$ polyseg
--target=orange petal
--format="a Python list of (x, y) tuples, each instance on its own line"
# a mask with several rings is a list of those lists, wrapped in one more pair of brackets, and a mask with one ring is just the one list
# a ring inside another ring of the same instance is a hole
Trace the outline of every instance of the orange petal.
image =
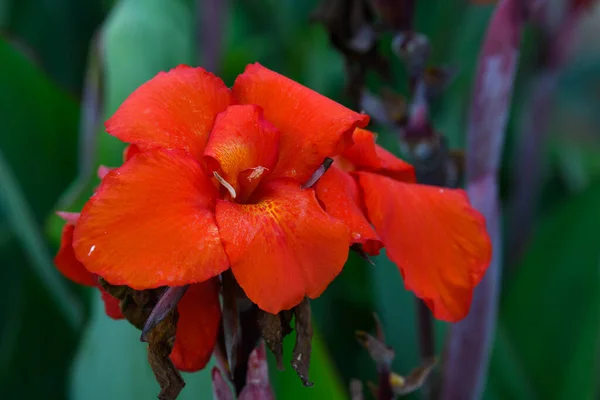
[(389, 258), (398, 265), (403, 276), (406, 287), (427, 303), (436, 318), (453, 322), (459, 321), (468, 314), (473, 290), (485, 273), (491, 259), (491, 243), (485, 228), (485, 221), (481, 214), (471, 207), (464, 191), (447, 189), (431, 186), (404, 183), (370, 173), (359, 172), (358, 175), (369, 217), (385, 244)]
[(105, 124), (107, 132), (128, 143), (134, 143), (143, 151), (158, 147), (170, 149), (185, 149), (197, 157), (201, 157), (216, 115), (232, 103), (233, 99), (230, 91), (219, 78), (201, 68), (194, 68), (182, 65), (167, 72), (161, 72), (152, 79), (142, 85), (129, 96)]
[(340, 153), (347, 145), (351, 144), (351, 134), (356, 126), (366, 127), (370, 119), (367, 115), (356, 113), (300, 84), (256, 63), (248, 66), (243, 74), (237, 78), (232, 90), (237, 100), (244, 104), (257, 104), (263, 108), (265, 117), (281, 131), (280, 155), (276, 170), (271, 177), (281, 176), (292, 177), (303, 184), (326, 158)]
[(342, 157), (351, 163), (354, 169), (374, 172), (391, 177), (397, 180), (415, 183), (416, 179), (414, 167), (398, 158), (391, 153), (375, 143), (375, 136), (372, 132), (362, 129), (356, 129), (353, 134), (353, 138), (354, 144), (343, 152)]
[(116, 298), (112, 296), (102, 288), (98, 286), (105, 308), (105, 312), (110, 318), (117, 319), (125, 319), (120, 308), (120, 301)]
[(218, 282), (212, 279), (202, 283), (191, 285), (183, 296), (177, 306), (179, 316), (174, 347), (170, 356), (177, 369), (188, 372), (193, 372), (203, 369), (210, 359), (217, 340), (220, 325), (221, 311), (218, 294)]
[(253, 204), (239, 204), (223, 201), (217, 201), (216, 213), (219, 230), (236, 279), (249, 298), (262, 309), (274, 314), (297, 305), (305, 296), (317, 298), (341, 270), (347, 258), (350, 241), (349, 233), (344, 224), (325, 213), (319, 205), (313, 190), (302, 190), (294, 181), (285, 179), (272, 181), (259, 187), (260, 202)]
[(335, 218), (344, 222), (349, 229), (352, 240), (352, 243), (368, 244), (370, 254), (374, 255), (378, 254), (383, 245), (378, 236), (366, 218), (360, 206), (361, 202), (359, 190), (354, 178), (334, 165), (332, 165), (329, 169), (320, 179), (315, 186), (315, 191), (319, 202), (323, 205), (326, 212)]
[(163, 285), (176, 286), (204, 281), (227, 269), (228, 261), (221, 244), (213, 213), (217, 190), (198, 161), (183, 151), (158, 149), (141, 153), (106, 175), (96, 193), (84, 207), (74, 233), (74, 246), (76, 255), (83, 261), (89, 271), (98, 274), (114, 285), (127, 285), (135, 289), (155, 288)]
[[(58, 270), (67, 278), (79, 284), (89, 286), (97, 286), (97, 279), (95, 275), (87, 270), (81, 262), (76, 257), (73, 247), (73, 233), (76, 226), (71, 222), (67, 222), (64, 226), (62, 231), (60, 247), (57, 254), (54, 259), (54, 262)], [(62, 213), (65, 215), (78, 215), (74, 213)]]
[(256, 187), (263, 177), (273, 170), (278, 158), (279, 138), (279, 131), (271, 124), (264, 119), (262, 110), (259, 106), (249, 105), (235, 105), (218, 115), (204, 153), (209, 168), (217, 171), (235, 190), (244, 200)]

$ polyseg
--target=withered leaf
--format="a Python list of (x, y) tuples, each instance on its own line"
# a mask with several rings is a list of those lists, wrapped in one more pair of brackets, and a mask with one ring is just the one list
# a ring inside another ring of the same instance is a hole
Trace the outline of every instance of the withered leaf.
[(311, 343), (313, 334), (310, 303), (309, 299), (305, 297), (301, 303), (294, 308), (296, 337), (296, 343), (293, 352), (291, 364), (305, 386), (313, 386), (313, 383), (309, 379), (309, 371), (311, 355)]
[(282, 333), (283, 337), (285, 337), (294, 331), (292, 327), (291, 324), (294, 314), (293, 315), (293, 310), (284, 310), (279, 313), (279, 314), (281, 321), (282, 329)]
[(142, 341), (147, 341), (149, 332), (163, 320), (177, 305), (187, 290), (190, 285), (183, 285), (185, 286), (170, 287), (165, 291), (152, 311), (143, 326), (141, 338)]
[(232, 373), (236, 370), (238, 354), (240, 350), (240, 345), (242, 338), (242, 331), (237, 303), (238, 285), (232, 273), (228, 270), (222, 274), (222, 287), (223, 303), (222, 320), (227, 359), (229, 365), (229, 369)]
[(158, 382), (162, 390), (157, 397), (161, 400), (175, 400), (185, 385), (185, 383), (178, 370), (176, 369), (169, 356), (173, 347), (178, 317), (177, 309), (175, 308), (150, 331), (147, 336), (148, 342), (148, 357), (149, 363)]
[[(178, 317), (177, 309), (173, 307), (153, 328), (149, 330), (146, 337), (148, 342), (148, 361), (161, 388), (158, 398), (162, 400), (175, 400), (185, 385), (185, 383), (179, 372), (175, 367), (169, 357), (173, 347), (176, 333), (176, 328)], [(98, 283), (111, 295), (119, 299), (121, 311), (126, 319), (140, 330), (144, 328), (147, 320), (165, 291), (165, 288), (138, 291), (125, 286), (112, 285), (100, 278)]]
[(283, 330), (281, 318), (279, 314), (275, 315), (259, 309), (258, 314), (258, 323), (261, 334), (265, 341), (270, 351), (274, 354), (277, 363), (277, 367), (280, 371), (284, 371), (283, 362)]

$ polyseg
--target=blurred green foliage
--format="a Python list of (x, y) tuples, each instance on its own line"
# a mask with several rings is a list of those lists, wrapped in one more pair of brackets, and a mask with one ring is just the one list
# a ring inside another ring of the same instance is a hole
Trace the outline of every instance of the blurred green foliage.
[[(52, 215), (66, 190), (71, 190), (70, 207), (76, 211), (90, 194), (98, 179), (82, 173), (83, 166), (119, 165), (124, 145), (82, 117), (91, 104), (82, 101), (87, 68), (102, 71), (100, 106), (96, 110), (106, 119), (135, 88), (159, 72), (181, 63), (193, 64), (204, 57), (196, 39), (196, 3), (189, 0), (3, 0), (0, 4), (0, 253), (2, 291), (0, 317), (0, 386), (3, 399), (109, 399), (153, 398), (158, 391), (135, 330), (124, 322), (111, 321), (104, 315), (97, 293), (72, 286), (54, 270), (51, 258), (59, 243), (61, 222)], [(499, 322), (485, 399), (598, 399), (600, 368), (600, 246), (597, 235), (600, 224), (600, 121), (597, 113), (600, 61), (583, 47), (561, 76), (544, 152), (541, 195), (536, 200), (534, 234), (522, 259), (514, 265), (506, 265)], [(414, 296), (404, 290), (398, 269), (382, 254), (373, 267), (353, 256), (344, 271), (321, 298), (313, 302), (316, 330), (311, 377), (316, 387), (304, 389), (287, 363), (285, 372), (272, 371), (273, 384), (279, 399), (344, 399), (350, 378), (375, 380), (374, 365), (354, 338), (354, 331), (373, 329), (372, 312), (378, 312), (397, 357), (393, 368), (404, 374), (419, 363)], [(248, 63), (257, 61), (343, 103), (344, 61), (330, 46), (323, 28), (307, 23), (318, 1), (230, 0), (222, 30), (223, 46), (219, 73), (229, 85)], [(461, 73), (435, 108), (434, 121), (456, 147), (463, 143), (475, 59), (493, 6), (474, 6), (458, 0), (430, 0), (419, 3), (416, 26), (433, 40), (433, 62), (458, 66)], [(527, 85), (539, 72), (534, 62), (538, 36), (528, 31), (508, 132), (509, 138), (501, 175), (503, 200), (511, 198), (519, 121), (527, 112)], [(187, 384), (181, 399), (209, 398), (211, 391), (208, 370), (185, 377)], [(98, 132), (98, 147), (91, 153), (77, 151), (89, 132)], [(442, 353), (446, 324), (437, 323), (437, 353)], [(396, 139), (382, 131), (381, 142), (397, 153)], [(396, 82), (407, 81), (402, 65), (394, 63)], [(94, 35), (98, 35), (98, 57), (91, 57)], [(288, 359), (293, 339), (286, 339)]]

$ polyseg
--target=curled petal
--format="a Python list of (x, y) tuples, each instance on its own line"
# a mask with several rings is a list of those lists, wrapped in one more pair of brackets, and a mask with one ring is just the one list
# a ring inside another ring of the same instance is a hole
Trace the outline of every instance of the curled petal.
[[(73, 247), (73, 233), (76, 226), (72, 223), (68, 221), (63, 228), (60, 247), (57, 254), (54, 259), (55, 264), (58, 270), (67, 278), (79, 284), (89, 286), (95, 286), (97, 283), (97, 279), (94, 274), (88, 271), (84, 266), (76, 257)], [(62, 213), (71, 215), (75, 213)]]
[(352, 243), (369, 244), (366, 248), (368, 248), (371, 255), (376, 255), (383, 246), (383, 244), (374, 229), (372, 228), (360, 206), (361, 202), (359, 190), (357, 184), (352, 176), (333, 165), (321, 178), (317, 183), (315, 187), (315, 191), (318, 199), (323, 206), (326, 212), (335, 218), (344, 222), (349, 229), (352, 241)]
[(170, 151), (158, 149), (141, 153), (106, 175), (96, 193), (84, 207), (74, 233), (74, 246), (77, 257), (83, 261), (89, 271), (101, 276), (113, 285), (126, 285), (136, 290), (154, 288), (165, 285), (176, 286), (205, 281), (228, 268), (228, 262), (220, 240), (213, 213), (217, 190), (198, 161), (183, 151)]
[(452, 322), (459, 321), (467, 315), (470, 307), (473, 290), (485, 273), (491, 259), (491, 243), (485, 228), (485, 221), (481, 214), (471, 207), (464, 191), (447, 189), (431, 186), (404, 183), (371, 173), (359, 172), (358, 176), (369, 218), (385, 244), (390, 259), (397, 264), (403, 276), (406, 287), (427, 303), (436, 318)]
[(297, 183), (287, 179), (273, 181), (259, 187), (257, 197), (261, 199), (255, 204), (239, 204), (223, 201), (217, 203), (216, 213), (219, 230), (236, 279), (249, 298), (263, 310), (275, 314), (282, 310), (290, 309), (302, 301), (305, 295), (311, 298), (317, 298), (341, 270), (347, 258), (350, 241), (349, 233), (344, 224), (325, 213), (318, 203), (313, 190), (302, 190)]
[(263, 117), (261, 108), (253, 105), (235, 105), (218, 115), (204, 153), (209, 168), (218, 172), (223, 179), (231, 185), (236, 193), (245, 198), (254, 190), (260, 181), (272, 171), (278, 159), (279, 139), (279, 131)]
[(169, 149), (184, 149), (197, 157), (201, 157), (216, 115), (227, 108), (233, 101), (230, 91), (219, 78), (201, 68), (194, 68), (182, 65), (167, 72), (161, 72), (149, 81), (143, 84), (129, 96), (105, 124), (107, 132), (126, 142), (135, 144), (143, 151), (158, 147)]
[(365, 127), (369, 121), (369, 116), (354, 112), (339, 104), (298, 83), (256, 63), (248, 66), (243, 74), (237, 78), (232, 90), (237, 101), (244, 104), (255, 104), (263, 107), (265, 118), (276, 126), (281, 132), (279, 161), (271, 178), (284, 176), (293, 178), (302, 183), (306, 181), (319, 166), (325, 158), (338, 154), (351, 143), (351, 135), (356, 126)]
[(218, 294), (218, 283), (212, 279), (202, 283), (191, 285), (177, 305), (179, 316), (174, 346), (170, 357), (177, 369), (188, 372), (193, 372), (203, 369), (210, 359), (217, 340), (221, 316), (221, 311)]
[(362, 170), (382, 174), (404, 182), (416, 182), (414, 167), (398, 158), (388, 151), (375, 143), (375, 135), (370, 131), (363, 129), (356, 129), (353, 134), (353, 142), (355, 143), (343, 152), (342, 157), (351, 163), (349, 170)]
[(130, 144), (124, 149), (123, 154), (123, 161), (126, 162), (141, 151), (139, 147), (138, 146), (134, 144)]

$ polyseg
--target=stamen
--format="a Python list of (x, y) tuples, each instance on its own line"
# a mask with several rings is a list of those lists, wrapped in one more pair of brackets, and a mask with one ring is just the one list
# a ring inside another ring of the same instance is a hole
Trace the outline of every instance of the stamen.
[(334, 160), (330, 157), (326, 157), (324, 161), (308, 180), (302, 187), (304, 189), (311, 188), (325, 173), (330, 167), (332, 164)]
[(236, 193), (236, 192), (232, 185), (230, 184), (222, 177), (215, 171), (213, 173), (215, 177), (229, 192), (232, 198), (235, 199), (237, 194)]
[(175, 308), (190, 285), (185, 285), (183, 286), (169, 287), (164, 293), (145, 322), (140, 339), (142, 342), (146, 342), (148, 338), (148, 334)]
[(264, 172), (269, 170), (268, 168), (261, 166), (259, 166), (251, 169), (254, 171), (248, 176), (248, 180), (251, 181), (260, 177)]

